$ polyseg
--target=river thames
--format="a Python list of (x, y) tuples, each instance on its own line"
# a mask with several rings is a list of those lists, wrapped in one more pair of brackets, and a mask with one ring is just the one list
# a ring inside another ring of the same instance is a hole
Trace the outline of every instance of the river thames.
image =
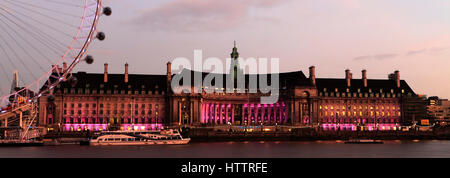
[(30, 147), (0, 147), (0, 158), (450, 158), (450, 141), (446, 140), (408, 141), (392, 140), (394, 141), (385, 141), (385, 144), (345, 144), (341, 141), (290, 142), (221, 142), (199, 143), (191, 143), (187, 145), (169, 145), (147, 146), (86, 146), (72, 145), (52, 146)]

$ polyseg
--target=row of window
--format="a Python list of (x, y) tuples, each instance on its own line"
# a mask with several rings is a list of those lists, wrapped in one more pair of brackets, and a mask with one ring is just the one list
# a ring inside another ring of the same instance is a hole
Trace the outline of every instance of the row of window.
[[(90, 111), (85, 109), (83, 113), (82, 110), (78, 110), (77, 113), (78, 115), (82, 115), (83, 114), (87, 115), (90, 113), (94, 115), (98, 114), (97, 113), (97, 111), (95, 110)], [(102, 114), (110, 115), (111, 113), (115, 115), (119, 113), (118, 110), (113, 110), (113, 112), (112, 112), (109, 110), (99, 110), (99, 114), (104, 115)], [(145, 110), (141, 110), (139, 113), (139, 110), (135, 110), (134, 113), (136, 115), (140, 115), (138, 114), (145, 115), (152, 115), (152, 110), (148, 110), (147, 113)], [(120, 114), (123, 115), (125, 114), (130, 115), (131, 113), (131, 111), (127, 111), (125, 112), (124, 110), (120, 110)], [(73, 115), (75, 114), (75, 112), (74, 110), (70, 110), (70, 114)], [(69, 113), (68, 110), (64, 110), (64, 115), (66, 115)], [(156, 117), (158, 114), (159, 116), (159, 112), (157, 109), (155, 112)]]
[[(401, 96), (401, 94), (399, 93), (395, 94), (387, 93), (348, 93), (330, 92), (321, 92), (320, 91), (319, 96), (328, 97), (350, 97), (369, 98), (400, 98)], [(408, 96), (412, 96), (411, 92), (406, 95)]]
[(320, 116), (325, 116), (325, 117), (329, 116), (334, 117), (355, 117), (359, 116), (360, 117), (366, 116), (375, 117), (394, 117), (398, 116), (399, 117), (401, 116), (401, 112), (393, 112), (395, 111), (389, 112), (378, 112), (380, 111), (372, 112), (374, 111), (366, 112), (355, 112), (357, 111), (351, 112), (344, 112), (346, 111), (340, 112), (322, 112), (324, 111), (320, 112)]
[[(90, 103), (85, 103), (84, 106), (84, 108), (89, 108), (91, 105), (93, 109), (97, 107), (97, 104), (96, 103), (88, 104)], [(152, 104), (140, 104), (140, 108), (146, 108), (147, 105), (150, 110), (152, 108)], [(83, 104), (79, 103), (76, 106), (79, 108), (83, 108)], [(75, 103), (70, 103), (70, 107), (73, 108), (75, 108)], [(101, 103), (99, 106), (100, 108), (104, 108), (105, 104)], [(125, 104), (123, 103), (119, 105), (121, 108), (125, 108)], [(66, 108), (68, 107), (68, 103), (64, 103), (64, 108)], [(112, 106), (110, 105), (112, 104), (108, 103), (105, 105), (109, 108)], [(134, 104), (135, 108), (139, 108), (139, 104)], [(118, 106), (118, 104), (113, 104), (114, 108), (117, 108)], [(128, 108), (131, 108), (132, 104), (127, 104)], [(156, 104), (155, 107), (157, 109), (159, 108), (159, 104)]]
[(341, 104), (346, 104), (344, 103), (351, 104), (397, 104), (400, 102), (396, 99), (388, 99), (378, 100), (372, 99), (374, 100), (362, 99), (354, 99), (350, 100), (336, 99), (332, 99), (328, 100), (323, 100), (318, 104), (323, 104), (323, 103), (327, 104), (329, 103), (334, 104), (332, 103)]
[(133, 94), (138, 95), (140, 94), (145, 95), (153, 95), (151, 94), (160, 95), (158, 94), (164, 95), (164, 91), (160, 91), (156, 90), (157, 91), (149, 90), (146, 91), (144, 90), (105, 90), (107, 91), (103, 90), (91, 89), (93, 90), (87, 89), (71, 89), (69, 92), (67, 88), (65, 88), (62, 93), (65, 94), (129, 94), (129, 95)]
[(375, 106), (366, 106), (368, 105), (363, 106), (359, 105), (359, 106), (354, 105), (348, 106), (330, 105), (326, 105), (324, 106), (320, 105), (319, 108), (320, 110), (324, 109), (325, 110), (335, 110), (333, 109), (340, 110), (347, 110), (345, 109), (352, 110), (358, 110), (356, 109), (362, 110), (364, 107), (364, 110), (381, 110), (390, 110), (390, 109), (399, 111), (400, 109), (400, 107), (392, 106), (378, 106), (378, 105), (374, 107)]
[(66, 124), (116, 124), (149, 124), (160, 123), (162, 122), (162, 118), (158, 117), (148, 118), (132, 118), (134, 119), (128, 118), (106, 118), (108, 117), (102, 118), (76, 118), (68, 117), (63, 119), (63, 123)]

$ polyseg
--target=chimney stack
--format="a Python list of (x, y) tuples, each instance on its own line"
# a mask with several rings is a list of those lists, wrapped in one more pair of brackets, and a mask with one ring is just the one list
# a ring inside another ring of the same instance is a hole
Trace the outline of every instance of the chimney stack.
[(345, 71), (346, 75), (346, 79), (347, 87), (350, 87), (351, 86), (352, 72), (351, 74), (349, 69), (348, 69)]
[(400, 73), (397, 69), (394, 73), (395, 77), (396, 84), (397, 88), (400, 88)]
[(125, 65), (125, 73), (124, 82), (127, 83), (128, 83), (129, 79), (128, 81), (129, 78), (128, 73), (128, 66), (129, 66), (127, 62)]
[(168, 85), (167, 89), (167, 93), (171, 92), (172, 91), (171, 84), (172, 77), (171, 68), (171, 62), (169, 62), (171, 61), (167, 62), (167, 73), (166, 71), (167, 79), (167, 87)]
[(167, 73), (167, 78), (168, 82), (171, 82), (171, 76), (172, 78), (171, 69), (171, 62), (168, 62), (167, 65), (167, 71), (166, 75)]
[(63, 72), (66, 72), (68, 70), (68, 66), (66, 62), (63, 62)]
[(309, 69), (309, 78), (311, 82), (314, 86), (316, 85), (316, 81), (315, 77), (316, 79), (315, 74), (315, 66), (311, 66)]
[(362, 70), (362, 78), (364, 87), (365, 87), (369, 86), (367, 84), (367, 72), (364, 68), (364, 70)]
[(105, 63), (104, 66), (104, 83), (107, 83), (108, 81), (108, 63)]

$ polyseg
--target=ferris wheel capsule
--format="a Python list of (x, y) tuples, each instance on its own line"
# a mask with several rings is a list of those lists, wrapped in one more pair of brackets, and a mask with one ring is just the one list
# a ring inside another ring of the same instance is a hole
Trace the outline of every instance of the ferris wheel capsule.
[(106, 38), (106, 36), (104, 32), (98, 32), (96, 38), (97, 36), (97, 40), (98, 38), (101, 42), (102, 41)]
[(85, 60), (87, 64), (92, 64), (94, 62), (94, 58), (92, 56), (88, 55), (89, 56), (86, 56)]
[(112, 13), (112, 9), (109, 7), (105, 7), (103, 10), (103, 14), (107, 15), (105, 16), (110, 16)]

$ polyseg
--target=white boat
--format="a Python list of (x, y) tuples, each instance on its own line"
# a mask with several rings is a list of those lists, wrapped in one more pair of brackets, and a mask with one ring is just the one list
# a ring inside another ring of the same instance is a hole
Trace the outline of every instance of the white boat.
[(91, 139), (89, 143), (94, 146), (103, 145), (177, 145), (188, 144), (191, 138), (183, 138), (179, 132), (174, 133), (173, 130), (168, 130), (166, 131), (116, 131), (102, 132), (98, 135)]

